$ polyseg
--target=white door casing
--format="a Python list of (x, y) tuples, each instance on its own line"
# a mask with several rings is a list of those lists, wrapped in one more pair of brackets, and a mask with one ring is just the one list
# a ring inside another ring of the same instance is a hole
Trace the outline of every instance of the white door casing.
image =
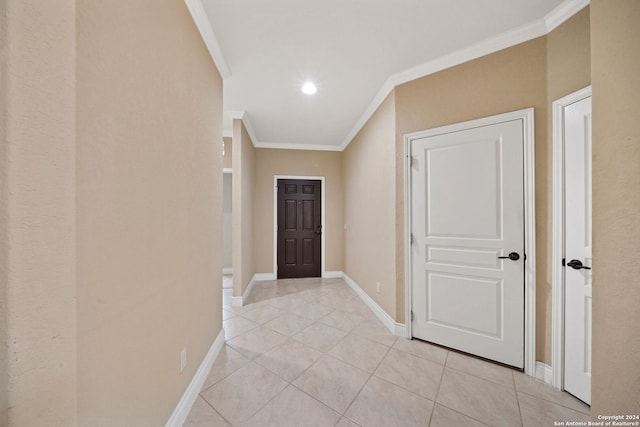
[[(531, 134), (528, 122), (517, 112), (430, 131), (425, 135), (415, 134), (408, 137), (411, 168), (409, 175), (410, 191), (410, 282), (413, 317), (410, 330), (413, 336), (518, 367), (524, 367), (525, 277), (525, 186), (531, 186), (532, 170), (524, 171), (525, 157), (525, 134)], [(511, 252), (519, 253), (519, 260), (497, 259)], [(530, 367), (530, 355), (526, 363)]]
[(554, 181), (553, 286), (553, 310), (552, 343), (553, 385), (570, 393), (590, 404), (591, 390), (591, 331), (592, 273), (590, 269), (574, 268), (570, 266), (578, 261), (586, 267), (592, 266), (591, 220), (591, 91), (589, 87), (554, 102)]

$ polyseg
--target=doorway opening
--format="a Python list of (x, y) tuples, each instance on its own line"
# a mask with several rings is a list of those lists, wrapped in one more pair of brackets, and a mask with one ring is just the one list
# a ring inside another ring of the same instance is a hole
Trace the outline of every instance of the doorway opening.
[(589, 405), (591, 400), (591, 323), (592, 290), (591, 169), (591, 87), (589, 86), (553, 102), (553, 195), (552, 254), (552, 386), (570, 393)]
[(274, 176), (274, 274), (277, 279), (288, 278), (317, 277), (324, 277), (325, 245), (325, 234), (323, 229), (325, 216), (325, 198), (324, 177), (310, 176)]
[(535, 218), (533, 108), (522, 110), (418, 132), (405, 136), (405, 275), (408, 284), (405, 295), (407, 338), (416, 337), (523, 369), (527, 375), (535, 375)]

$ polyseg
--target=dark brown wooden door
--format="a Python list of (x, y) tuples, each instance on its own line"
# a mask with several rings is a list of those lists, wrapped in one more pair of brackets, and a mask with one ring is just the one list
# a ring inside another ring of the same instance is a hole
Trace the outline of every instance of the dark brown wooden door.
[(278, 270), (277, 277), (283, 278), (321, 277), (321, 235), (322, 231), (321, 216), (321, 182), (317, 180), (303, 180), (281, 179), (278, 183), (278, 221), (278, 241), (277, 250)]

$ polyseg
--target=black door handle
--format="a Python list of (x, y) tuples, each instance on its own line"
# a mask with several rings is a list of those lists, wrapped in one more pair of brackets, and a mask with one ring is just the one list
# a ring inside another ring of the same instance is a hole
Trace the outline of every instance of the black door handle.
[(583, 265), (581, 261), (576, 259), (573, 259), (567, 263), (567, 266), (577, 270), (584, 269), (590, 270), (592, 268), (584, 265)]
[(502, 259), (509, 259), (513, 261), (516, 261), (520, 259), (520, 255), (519, 254), (515, 252), (511, 252), (508, 256), (501, 256), (497, 258)]

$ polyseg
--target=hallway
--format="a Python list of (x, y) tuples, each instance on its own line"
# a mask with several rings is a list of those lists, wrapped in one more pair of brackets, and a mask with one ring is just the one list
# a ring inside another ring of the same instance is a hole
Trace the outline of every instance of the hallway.
[(223, 310), (226, 344), (215, 363), (184, 426), (386, 426), (545, 426), (557, 421), (589, 421), (589, 407), (566, 393), (557, 391), (537, 380), (510, 369), (415, 340), (408, 340), (392, 335), (342, 279), (317, 279), (313, 278), (257, 282), (244, 307), (231, 307), (231, 289), (223, 289)]

